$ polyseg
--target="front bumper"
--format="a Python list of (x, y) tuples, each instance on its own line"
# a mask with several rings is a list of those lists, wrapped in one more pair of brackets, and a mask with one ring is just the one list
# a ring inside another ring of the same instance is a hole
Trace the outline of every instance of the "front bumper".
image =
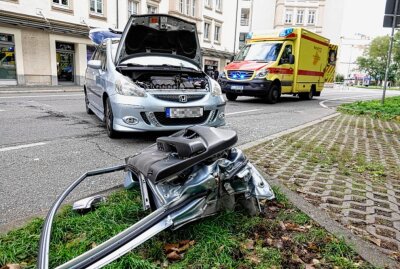
[[(221, 78), (219, 81), (222, 90), (226, 93), (232, 93), (236, 94), (240, 96), (266, 96), (268, 93), (270, 86), (272, 82), (268, 80), (264, 79), (255, 79), (248, 81), (235, 81)], [(232, 86), (241, 86), (244, 88), (242, 89), (232, 89)]]
[[(193, 125), (204, 125), (213, 127), (217, 127), (225, 125), (225, 102), (222, 96), (213, 96), (208, 92), (199, 100), (183, 103), (178, 102), (161, 100), (153, 96), (161, 93), (165, 96), (165, 93), (153, 92), (147, 94), (147, 97), (137, 97), (117, 95), (110, 96), (111, 105), (113, 110), (114, 118), (114, 122), (113, 126), (114, 130), (121, 132), (133, 132), (156, 131), (173, 131), (183, 129)], [(181, 108), (190, 107), (203, 107), (203, 116), (198, 118), (191, 118), (173, 119), (165, 117), (165, 108), (177, 107)], [(138, 120), (133, 124), (129, 124), (122, 120), (126, 117), (132, 117)], [(184, 93), (189, 96), (191, 93)]]

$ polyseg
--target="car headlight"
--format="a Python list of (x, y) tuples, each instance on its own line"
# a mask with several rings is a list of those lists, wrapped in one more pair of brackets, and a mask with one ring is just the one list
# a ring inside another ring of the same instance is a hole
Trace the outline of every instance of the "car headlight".
[(268, 70), (266, 69), (262, 69), (258, 71), (257, 70), (256, 77), (257, 78), (263, 78), (268, 74)]
[(144, 90), (139, 87), (136, 85), (124, 79), (122, 79), (116, 81), (116, 85), (115, 89), (117, 93), (123, 95), (128, 96), (145, 97), (147, 96)]
[(212, 96), (217, 96), (222, 95), (221, 87), (220, 86), (218, 82), (212, 79), (211, 80), (211, 92)]

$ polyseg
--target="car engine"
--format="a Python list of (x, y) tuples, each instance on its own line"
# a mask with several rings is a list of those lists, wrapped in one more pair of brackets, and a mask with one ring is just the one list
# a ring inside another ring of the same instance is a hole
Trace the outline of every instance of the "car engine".
[(204, 90), (209, 91), (209, 83), (207, 78), (205, 74), (198, 72), (156, 72), (133, 72), (125, 75), (131, 78), (134, 83), (143, 88), (147, 90), (174, 90), (178, 89), (191, 90)]

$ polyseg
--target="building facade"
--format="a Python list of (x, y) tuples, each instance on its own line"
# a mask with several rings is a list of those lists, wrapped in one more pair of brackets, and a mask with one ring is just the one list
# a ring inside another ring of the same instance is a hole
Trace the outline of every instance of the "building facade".
[(233, 48), (229, 39), (234, 34), (234, 26), (233, 7), (225, 0), (117, 0), (50, 0), (34, 1), (34, 7), (31, 0), (0, 0), (0, 85), (60, 85), (64, 84), (83, 85), (87, 62), (93, 53), (95, 48), (88, 37), (88, 33), (91, 28), (111, 28), (123, 30), (131, 14), (163, 13), (177, 16), (189, 21), (196, 23), (203, 54), (203, 69), (208, 72), (222, 70), (233, 54)]

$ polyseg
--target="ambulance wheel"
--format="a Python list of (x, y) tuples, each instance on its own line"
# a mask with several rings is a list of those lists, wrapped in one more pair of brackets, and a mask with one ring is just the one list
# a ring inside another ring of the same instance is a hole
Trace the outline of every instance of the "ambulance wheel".
[(237, 99), (238, 95), (233, 93), (228, 93), (227, 91), (226, 96), (229, 101), (235, 101)]
[(280, 94), (280, 89), (278, 85), (274, 84), (270, 89), (267, 96), (267, 102), (271, 104), (275, 104), (279, 100)]
[(309, 100), (313, 99), (313, 91), (311, 90), (310, 92), (306, 93), (299, 93), (299, 98), (303, 100)]

